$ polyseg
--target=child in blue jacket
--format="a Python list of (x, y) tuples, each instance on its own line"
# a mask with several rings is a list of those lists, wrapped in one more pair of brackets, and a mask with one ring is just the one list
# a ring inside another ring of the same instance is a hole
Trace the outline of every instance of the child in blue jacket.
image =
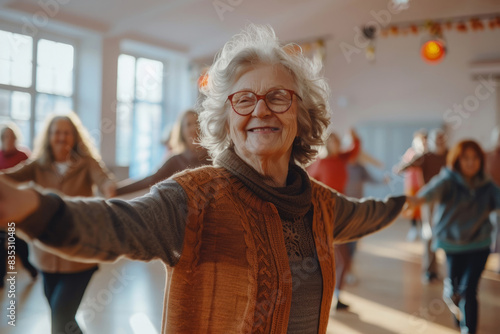
[(444, 285), (443, 298), (453, 313), (457, 324), (461, 329), (461, 333), (476, 333), (478, 314), (477, 289), (479, 281), (490, 251), (492, 224), (489, 218), (490, 212), (500, 208), (500, 189), (485, 176), (485, 155), (479, 144), (471, 140), (464, 140), (457, 144), (449, 153), (447, 157), (447, 167), (442, 169), (425, 187), (421, 189), (415, 198), (409, 198), (413, 206), (427, 202), (436, 202), (434, 234), (434, 248), (440, 248), (445, 251), (447, 260), (448, 276), (445, 280)]

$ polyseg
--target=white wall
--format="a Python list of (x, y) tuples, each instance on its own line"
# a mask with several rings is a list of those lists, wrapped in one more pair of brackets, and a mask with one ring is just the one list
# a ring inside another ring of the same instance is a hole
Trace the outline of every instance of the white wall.
[[(444, 31), (448, 46), (448, 55), (439, 65), (428, 65), (420, 58), (419, 49), (424, 34), (415, 35), (379, 37), (376, 42), (376, 63), (369, 63), (364, 56), (364, 50), (358, 54), (353, 54), (349, 63), (340, 48), (340, 43), (344, 42), (354, 46), (354, 30), (346, 31), (327, 44), (327, 55), (325, 73), (331, 85), (332, 95), (333, 122), (337, 131), (341, 132), (361, 121), (374, 120), (398, 121), (405, 120), (440, 120), (448, 124), (451, 143), (462, 137), (472, 137), (488, 145), (490, 131), (500, 120), (497, 102), (498, 88), (492, 93), (478, 81), (474, 81), (469, 73), (471, 62), (482, 60), (500, 60), (500, 29), (491, 30), (486, 27), (485, 31), (462, 33), (454, 31)], [(463, 105), (466, 104), (463, 115), (453, 111), (454, 105)], [(344, 106), (338, 106), (339, 97)], [(477, 107), (472, 103), (480, 101)]]
[(88, 130), (96, 145), (100, 147), (102, 137), (100, 128), (102, 87), (102, 41), (101, 37), (95, 34), (89, 34), (87, 37), (79, 40), (78, 47), (77, 63), (75, 65), (77, 96), (75, 110), (77, 110), (82, 122)]

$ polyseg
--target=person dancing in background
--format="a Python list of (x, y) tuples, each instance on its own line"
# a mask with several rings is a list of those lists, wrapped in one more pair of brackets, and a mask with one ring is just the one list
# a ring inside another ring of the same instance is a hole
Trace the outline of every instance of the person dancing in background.
[[(372, 176), (365, 166), (365, 164), (370, 164), (379, 168), (383, 168), (384, 164), (375, 158), (363, 151), (362, 150), (354, 161), (350, 161), (347, 165), (347, 171), (348, 179), (345, 188), (345, 195), (349, 197), (360, 199), (364, 196), (364, 187), (365, 183), (388, 183), (390, 179), (378, 180)], [(348, 269), (346, 267), (345, 280), (347, 284), (355, 284), (359, 281), (352, 269), (353, 265), (352, 265), (357, 246), (358, 241), (348, 242), (350, 260)]]
[(180, 116), (179, 120), (171, 133), (171, 137), (169, 141), (171, 151), (174, 155), (169, 157), (165, 163), (153, 174), (140, 180), (133, 181), (129, 179), (119, 182), (116, 191), (116, 196), (124, 195), (148, 188), (182, 170), (211, 164), (207, 151), (198, 144), (199, 126), (197, 113), (193, 110), (187, 110)]
[(354, 129), (350, 129), (350, 135), (352, 139), (352, 146), (349, 150), (343, 151), (341, 141), (337, 134), (331, 133), (328, 137), (325, 143), (326, 157), (318, 159), (309, 166), (307, 168), (308, 173), (319, 181), (322, 182), (341, 193), (344, 193), (345, 187), (348, 179), (347, 168), (348, 161), (354, 161), (359, 154), (361, 145), (360, 140)]
[[(397, 174), (401, 167), (411, 161), (417, 156), (424, 154), (427, 150), (427, 133), (425, 129), (422, 129), (414, 133), (411, 147), (407, 149), (401, 159), (400, 163), (396, 166), (394, 166), (393, 171)], [(406, 196), (414, 196), (423, 185), (424, 184), (422, 172), (418, 167), (408, 167), (404, 173), (404, 188)], [(420, 207), (415, 207), (411, 210), (404, 211), (404, 215), (410, 220), (411, 224), (407, 236), (407, 240), (414, 241), (419, 237), (419, 228), (421, 228), (421, 212)]]
[[(45, 127), (41, 133), (35, 146), (33, 157), (33, 161), (21, 166), (6, 170), (2, 177), (6, 177), (10, 180), (21, 183), (32, 181), (41, 187), (55, 190), (62, 194), (69, 196), (94, 196), (93, 186), (97, 186), (102, 194), (107, 197), (114, 196), (115, 183), (112, 176), (104, 166), (99, 155), (89, 139), (87, 132), (76, 115), (72, 112), (61, 115), (55, 115), (47, 119)], [(75, 319), (75, 315), (91, 277), (98, 268), (97, 263), (84, 263), (67, 260), (42, 249), (35, 244), (34, 250), (35, 260), (43, 275), (44, 292), (51, 310), (51, 325), (53, 334), (67, 333), (70, 327), (72, 333), (82, 333)]]
[(455, 317), (456, 324), (460, 326), (462, 333), (475, 334), (477, 329), (478, 313), (477, 288), (490, 251), (492, 226), (489, 215), (493, 210), (500, 209), (500, 188), (487, 178), (485, 174), (485, 156), (479, 144), (471, 140), (463, 140), (452, 148), (447, 157), (447, 166), (425, 186), (420, 190), (416, 197), (409, 197), (409, 202), (414, 206), (425, 203), (436, 202), (436, 219), (434, 229), (434, 247), (443, 249), (446, 254), (448, 271), (448, 275), (444, 282), (443, 298)]
[[(345, 193), (345, 187), (348, 180), (347, 163), (356, 159), (360, 151), (360, 141), (355, 131), (351, 129), (350, 134), (352, 138), (353, 146), (349, 151), (341, 151), (341, 142), (339, 138), (335, 133), (331, 133), (328, 138), (325, 145), (327, 155), (325, 158), (317, 160), (307, 168), (309, 175), (328, 186), (341, 193)], [(344, 284), (345, 276), (351, 266), (352, 245), (348, 243), (335, 244), (335, 267), (336, 277), (335, 296), (337, 300), (336, 310), (346, 310), (349, 306), (340, 300), (340, 293)]]
[[(20, 150), (17, 145), (17, 143), (20, 139), (20, 132), (18, 127), (13, 123), (8, 123), (0, 125), (0, 137), (1, 141), (0, 160), (0, 171), (13, 167), (22, 162), (28, 159), (29, 150), (27, 149)], [(29, 260), (29, 251), (28, 244), (19, 237), (15, 236), (15, 246), (16, 254), (25, 268), (27, 269), (33, 279), (37, 278), (38, 273), (37, 269), (33, 266)], [(4, 230), (0, 229), (0, 288), (3, 288), (4, 284), (4, 280), (7, 272), (7, 258), (8, 254), (6, 246), (7, 234)]]
[(28, 159), (30, 153), (29, 149), (25, 148), (21, 148), (17, 145), (21, 137), (20, 131), (16, 124), (10, 122), (8, 123), (0, 124), (0, 136), (1, 140), (0, 161), (0, 170), (1, 170), (13, 167), (22, 162)]
[[(434, 129), (429, 133), (428, 143), (429, 151), (416, 155), (410, 161), (399, 166), (398, 174), (402, 173), (414, 168), (420, 169), (423, 177), (424, 184), (426, 184), (446, 166), (446, 159), (448, 152), (446, 136), (442, 129)], [(439, 280), (439, 273), (437, 261), (435, 253), (432, 249), (432, 232), (434, 209), (434, 203), (429, 203), (420, 208), (420, 212), (422, 217), (422, 239), (424, 242), (424, 251), (422, 265), (422, 282), (426, 284)]]

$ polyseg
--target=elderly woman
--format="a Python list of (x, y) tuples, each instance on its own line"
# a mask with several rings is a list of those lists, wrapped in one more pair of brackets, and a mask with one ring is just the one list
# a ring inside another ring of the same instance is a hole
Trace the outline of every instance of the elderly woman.
[(322, 135), (328, 123), (327, 102), (327, 86), (315, 67), (293, 46), (280, 46), (272, 29), (267, 27), (250, 26), (224, 46), (208, 73), (208, 84), (203, 92), (206, 96), (200, 116), (202, 142), (214, 159), (215, 165), (182, 172), (154, 186), (149, 194), (131, 201), (113, 200), (68, 200), (52, 194), (41, 195), (32, 190), (16, 190), (6, 184), (0, 186), (0, 215), (3, 221), (17, 221), (19, 228), (58, 252), (74, 257), (111, 262), (122, 256), (139, 260), (161, 259), (167, 266), (168, 273), (162, 333), (233, 333), (237, 332), (310, 333), (326, 333), (335, 282), (333, 244), (353, 240), (387, 226), (398, 214), (405, 201), (404, 196), (384, 201), (354, 202), (310, 178), (298, 164), (306, 164), (317, 154), (313, 147), (322, 143)]
[[(32, 161), (26, 164), (6, 170), (4, 176), (11, 181), (22, 183), (27, 182), (34, 182), (39, 186), (56, 190), (60, 193), (70, 196), (93, 196), (96, 185), (104, 196), (110, 197), (114, 195), (115, 183), (112, 176), (103, 165), (98, 154), (90, 141), (87, 133), (76, 114), (71, 113), (49, 116), (36, 144)], [(68, 328), (72, 328), (72, 333), (81, 333), (75, 318), (76, 313), (90, 279), (98, 267), (96, 263), (73, 261), (59, 257), (39, 247), (35, 243), (34, 254), (36, 265), (43, 273), (44, 292), (51, 310), (52, 333), (66, 333)], [(42, 216), (35, 215), (35, 224)], [(24, 200), (18, 204), (22, 207), (26, 205)]]

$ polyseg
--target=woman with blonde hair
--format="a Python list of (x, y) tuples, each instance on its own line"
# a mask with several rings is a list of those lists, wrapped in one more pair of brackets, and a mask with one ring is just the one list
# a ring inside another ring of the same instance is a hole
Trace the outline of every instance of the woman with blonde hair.
[[(30, 162), (17, 168), (6, 170), (4, 174), (9, 180), (22, 183), (31, 181), (44, 188), (49, 188), (62, 195), (91, 197), (95, 195), (94, 186), (98, 187), (102, 195), (109, 197), (114, 195), (114, 183), (112, 175), (107, 171), (81, 122), (75, 114), (71, 112), (66, 114), (54, 115), (48, 119), (45, 126), (38, 139)], [(72, 333), (82, 333), (74, 318), (86, 288), (93, 274), (98, 268), (97, 263), (70, 261), (48, 252), (35, 244), (34, 251), (36, 265), (41, 271), (43, 275), (44, 291), (51, 310), (52, 333), (66, 333), (68, 328), (72, 328)]]
[(116, 195), (123, 195), (145, 189), (185, 169), (198, 167), (211, 164), (207, 151), (199, 145), (198, 141), (199, 129), (198, 116), (196, 112), (190, 109), (182, 113), (177, 123), (172, 130), (168, 140), (169, 147), (174, 155), (168, 158), (166, 162), (153, 174), (142, 179), (135, 181), (128, 179), (120, 182), (116, 191)]

